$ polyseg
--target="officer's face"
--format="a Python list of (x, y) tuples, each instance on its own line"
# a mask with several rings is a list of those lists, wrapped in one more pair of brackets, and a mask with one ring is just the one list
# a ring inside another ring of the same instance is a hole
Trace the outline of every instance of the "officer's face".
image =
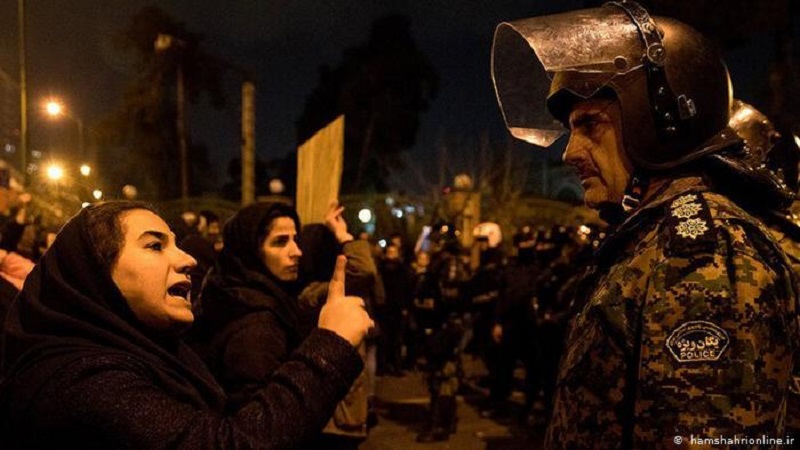
[(621, 114), (618, 101), (606, 99), (591, 99), (576, 104), (569, 117), (571, 132), (570, 138), (563, 157), (564, 162), (575, 168), (585, 191), (585, 204), (592, 208), (598, 208), (605, 202), (620, 203), (631, 177), (632, 166), (623, 148)]

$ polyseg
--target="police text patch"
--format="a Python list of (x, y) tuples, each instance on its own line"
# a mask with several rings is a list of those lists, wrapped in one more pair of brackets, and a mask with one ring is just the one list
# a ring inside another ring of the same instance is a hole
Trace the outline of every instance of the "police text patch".
[(673, 357), (680, 363), (710, 361), (717, 361), (729, 344), (730, 340), (728, 333), (717, 325), (706, 321), (690, 321), (681, 325), (672, 332), (666, 341), (666, 345)]

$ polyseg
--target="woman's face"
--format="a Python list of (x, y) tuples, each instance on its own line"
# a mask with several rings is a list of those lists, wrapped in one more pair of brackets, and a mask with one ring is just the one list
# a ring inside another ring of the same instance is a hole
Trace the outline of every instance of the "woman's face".
[(189, 270), (196, 265), (195, 259), (183, 252), (175, 245), (174, 236), (167, 225), (159, 216), (148, 210), (131, 210), (123, 213), (120, 217), (121, 227), (124, 235), (122, 248), (116, 261), (112, 267), (111, 276), (136, 317), (145, 325), (153, 329), (161, 330), (178, 329), (188, 326), (194, 319), (191, 309)]
[(272, 221), (270, 231), (264, 240), (261, 250), (262, 261), (269, 272), (278, 279), (282, 281), (296, 281), (298, 277), (299, 260), (302, 254), (297, 242), (297, 232), (294, 221), (288, 217), (279, 217)]

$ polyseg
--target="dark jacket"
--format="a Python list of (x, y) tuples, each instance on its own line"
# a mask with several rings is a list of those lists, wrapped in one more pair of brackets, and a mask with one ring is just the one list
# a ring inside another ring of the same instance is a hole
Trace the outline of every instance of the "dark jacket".
[[(292, 354), (312, 330), (327, 293), (327, 282), (332, 274), (333, 265), (327, 264), (322, 269), (318, 263), (315, 270), (323, 272), (318, 278), (325, 281), (314, 281), (301, 299), (291, 293), (297, 286), (279, 282), (268, 274), (259, 261), (251, 256), (256, 247), (244, 247), (244, 236), (233, 235), (240, 232), (255, 233), (254, 224), (263, 222), (262, 215), (269, 214), (269, 208), (262, 208), (262, 214), (235, 215), (225, 227), (225, 246), (214, 269), (209, 276), (202, 294), (201, 304), (203, 315), (192, 334), (191, 343), (208, 365), (235, 405), (244, 404), (265, 385), (269, 383), (275, 372)], [(360, 287), (366, 283), (365, 279), (374, 279), (376, 271), (366, 242), (353, 242), (345, 245), (345, 253), (348, 257), (347, 282), (347, 295), (354, 294), (353, 286)], [(305, 248), (307, 261), (313, 258), (315, 250)], [(335, 261), (336, 251), (329, 256)], [(360, 433), (362, 427), (355, 427)]]
[(87, 231), (85, 211), (70, 220), (28, 279), (18, 301), (13, 304), (3, 331), (4, 354), (3, 381), (0, 385), (0, 448), (267, 448), (280, 449), (299, 448), (322, 427), (363, 366), (353, 346), (330, 331), (316, 330), (274, 375), (270, 383), (256, 393), (249, 402), (234, 410), (226, 409), (227, 397), (197, 356), (177, 336), (153, 333), (136, 320), (124, 298), (94, 255), (92, 240)]
[(231, 218), (224, 228), (224, 247), (205, 282), (200, 301), (201, 315), (191, 333), (189, 342), (209, 367), (235, 405), (243, 404), (269, 381), (271, 374), (290, 357), (291, 352), (299, 346), (305, 336), (301, 335), (299, 311), (295, 292), (297, 284), (282, 282), (270, 274), (258, 256), (260, 242), (259, 235), (263, 235), (276, 206), (270, 203), (261, 203), (248, 206)]
[(541, 268), (530, 259), (519, 258), (507, 266), (504, 274), (503, 291), (499, 297), (496, 305), (494, 322), (503, 326), (503, 333), (516, 333), (535, 325), (533, 314), (533, 299), (536, 293), (535, 280), (541, 272)]
[(385, 312), (391, 317), (397, 317), (403, 309), (407, 309), (411, 303), (413, 283), (414, 280), (408, 268), (399, 259), (395, 260), (385, 260), (380, 263), (379, 270), (386, 294), (386, 304), (384, 308)]
[[(366, 299), (371, 297), (376, 288), (377, 270), (371, 251), (371, 245), (366, 241), (360, 240), (352, 241), (341, 246), (335, 240), (335, 236), (322, 224), (310, 224), (303, 228), (301, 240), (304, 254), (301, 264), (306, 281), (306, 285), (298, 299), (301, 315), (306, 323), (310, 318), (315, 324), (320, 310), (326, 299), (329, 281), (333, 272), (332, 263), (341, 251), (347, 258), (346, 281), (346, 295), (355, 295), (364, 299), (368, 309), (370, 304)], [(367, 435), (368, 405), (368, 388), (367, 371), (363, 370), (351, 387), (347, 395), (337, 406), (333, 415), (322, 431), (322, 435), (307, 448), (322, 449), (332, 448), (339, 439), (346, 438), (356, 440), (364, 439)], [(362, 343), (359, 350), (363, 360), (366, 356), (366, 343)]]
[(202, 294), (202, 315), (188, 342), (202, 358), (236, 406), (245, 402), (269, 381), (272, 373), (288, 360), (292, 351), (300, 345), (305, 336), (301, 335), (296, 298), (283, 291), (277, 283), (263, 275), (251, 274), (246, 283), (226, 284), (226, 277), (218, 275), (219, 264), (210, 273)]

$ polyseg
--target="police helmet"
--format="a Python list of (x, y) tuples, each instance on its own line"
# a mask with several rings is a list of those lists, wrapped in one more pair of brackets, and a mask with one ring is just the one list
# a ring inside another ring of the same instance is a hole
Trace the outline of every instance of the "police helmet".
[(669, 169), (718, 151), (738, 141), (735, 133), (725, 133), (732, 93), (728, 71), (718, 51), (710, 41), (689, 26), (671, 18), (650, 16), (646, 10), (633, 1), (608, 2), (603, 7), (502, 23), (496, 28), (492, 53), (492, 72), (496, 93), (507, 127), (513, 136), (540, 146), (549, 146), (562, 135), (571, 109), (575, 102), (599, 96), (612, 96), (619, 100), (622, 115), (624, 148), (631, 158), (640, 168), (654, 170)]

